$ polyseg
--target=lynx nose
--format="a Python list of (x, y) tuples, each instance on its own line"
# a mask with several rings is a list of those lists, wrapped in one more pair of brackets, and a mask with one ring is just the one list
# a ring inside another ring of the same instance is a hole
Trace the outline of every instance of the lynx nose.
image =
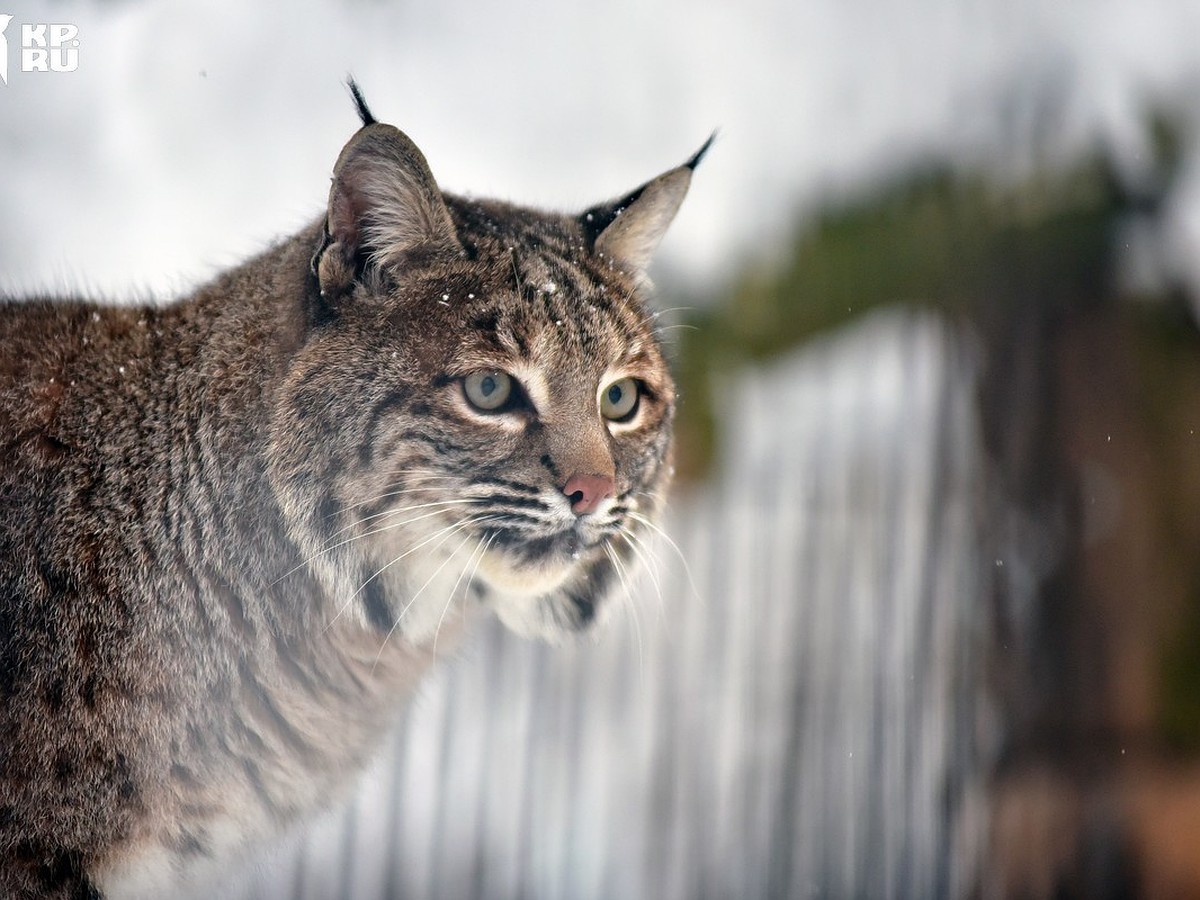
[(615, 492), (615, 486), (612, 478), (599, 475), (585, 475), (577, 474), (569, 478), (562, 490), (570, 502), (572, 511), (579, 516), (594, 512), (598, 509), (602, 501), (613, 496)]

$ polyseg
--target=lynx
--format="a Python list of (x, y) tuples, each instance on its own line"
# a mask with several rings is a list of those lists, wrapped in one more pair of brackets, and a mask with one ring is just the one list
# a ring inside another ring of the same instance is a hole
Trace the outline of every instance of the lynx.
[(376, 121), (351, 83), (362, 125), (335, 162), (326, 212), (312, 225), (174, 303), (133, 307), (46, 296), (0, 302), (0, 896), (75, 898), (172, 896), (228, 867), (231, 858), (336, 799), (393, 725), (405, 696), (472, 609), (491, 610), (516, 633), (555, 640), (598, 621), (659, 514), (669, 479), (675, 390), (647, 299), (646, 267), (706, 150), (621, 198), (569, 216), (442, 193), (418, 147), (396, 128)]

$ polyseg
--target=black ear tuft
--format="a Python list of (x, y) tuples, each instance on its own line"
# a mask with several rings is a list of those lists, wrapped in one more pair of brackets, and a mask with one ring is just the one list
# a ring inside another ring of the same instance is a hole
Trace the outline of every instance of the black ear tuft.
[(348, 76), (346, 82), (350, 91), (363, 126), (368, 126), (376, 123), (377, 121), (370, 111), (359, 87), (352, 76)]
[(630, 273), (644, 273), (652, 254), (675, 215), (688, 189), (692, 173), (704, 157), (716, 138), (715, 130), (701, 147), (683, 164), (663, 174), (616, 200), (587, 209), (578, 220), (592, 252), (624, 265)]
[(326, 214), (325, 235), (315, 255), (315, 275), (324, 294), (340, 295), (358, 281), (369, 266), (380, 268), (401, 265), (408, 254), (416, 252), (461, 256), (464, 252), (447, 205), (423, 155), (413, 142), (395, 127), (372, 120), (351, 137), (335, 162)]
[(700, 148), (684, 165), (689, 169), (694, 171), (706, 154), (714, 142), (719, 132), (715, 129), (710, 136)]

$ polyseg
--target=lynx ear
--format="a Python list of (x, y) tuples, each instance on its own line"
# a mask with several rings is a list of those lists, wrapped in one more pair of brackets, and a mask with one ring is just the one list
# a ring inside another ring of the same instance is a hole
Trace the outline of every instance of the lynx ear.
[(715, 137), (715, 132), (686, 163), (659, 176), (619, 200), (588, 209), (580, 220), (595, 252), (628, 267), (634, 272), (643, 273), (662, 238), (677, 212), (688, 190), (692, 173), (710, 147)]
[(459, 254), (463, 252), (447, 207), (425, 159), (414, 143), (396, 127), (372, 121), (359, 130), (343, 149), (335, 165), (329, 197), (326, 226), (328, 244), (322, 251), (316, 267), (323, 292), (343, 288), (369, 264), (384, 266), (395, 264), (411, 252)]

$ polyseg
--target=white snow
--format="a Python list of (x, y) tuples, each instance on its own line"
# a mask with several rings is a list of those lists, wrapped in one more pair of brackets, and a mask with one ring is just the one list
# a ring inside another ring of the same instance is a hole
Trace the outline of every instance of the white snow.
[[(72, 288), (126, 297), (136, 290), (175, 293), (301, 226), (321, 210), (335, 156), (358, 123), (342, 79), (353, 72), (378, 118), (401, 126), (421, 146), (444, 188), (573, 210), (620, 194), (685, 159), (716, 126), (721, 131), (660, 254), (659, 268), (705, 295), (749, 255), (767, 257), (792, 225), (824, 199), (931, 153), (966, 159), (992, 158), (1017, 169), (1103, 139), (1134, 169), (1147, 155), (1140, 123), (1147, 101), (1167, 99), (1187, 108), (1200, 78), (1200, 5), (1191, 0), (1099, 0), (1088, 4), (1017, 0), (909, 0), (903, 3), (668, 0), (578, 5), (539, 0), (391, 4), (325, 0), (299, 7), (277, 0), (263, 2), (62, 3), (24, 1), (8, 31), (11, 74), (0, 99), (0, 289)], [(79, 25), (78, 72), (21, 73), (16, 61), (21, 22), (63, 22)], [(1170, 259), (1200, 276), (1200, 156), (1194, 152), (1165, 235)]]

